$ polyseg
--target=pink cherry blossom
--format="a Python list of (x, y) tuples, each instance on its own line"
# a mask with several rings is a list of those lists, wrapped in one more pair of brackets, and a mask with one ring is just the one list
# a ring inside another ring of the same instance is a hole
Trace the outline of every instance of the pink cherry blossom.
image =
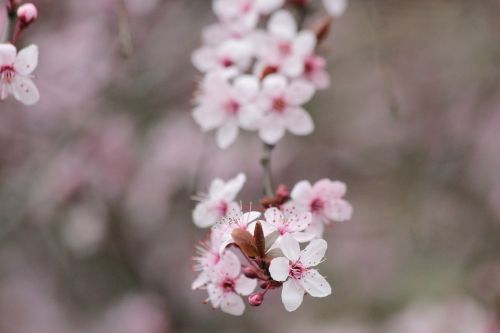
[(323, 3), (326, 10), (332, 17), (336, 17), (337, 18), (343, 16), (347, 8), (348, 2), (347, 0), (323, 0)]
[(197, 255), (193, 259), (195, 263), (193, 269), (199, 273), (198, 277), (193, 281), (192, 285), (192, 289), (198, 289), (207, 284), (210, 280), (211, 273), (216, 264), (221, 260), (220, 250), (222, 238), (222, 233), (216, 229), (212, 229), (209, 239), (202, 242), (196, 247), (197, 251)]
[(223, 251), (229, 244), (233, 243), (232, 233), (235, 229), (239, 229), (250, 232), (252, 235), (255, 227), (255, 222), (261, 215), (261, 213), (256, 211), (243, 212), (234, 210), (228, 214), (215, 225), (211, 230), (216, 230), (222, 234), (222, 243), (220, 247), (220, 251)]
[(346, 201), (343, 198), (347, 191), (347, 187), (343, 182), (337, 181), (332, 181), (328, 179), (323, 179), (316, 182), (313, 187), (309, 181), (302, 181), (296, 184), (292, 190), (291, 197), (294, 204), (300, 209), (311, 212), (314, 218), (318, 219), (326, 224), (330, 224), (332, 221), (341, 222), (351, 219), (352, 213), (352, 206)]
[(264, 69), (269, 68), (290, 78), (296, 78), (302, 75), (305, 69), (305, 61), (307, 57), (313, 54), (317, 43), (316, 38), (313, 32), (306, 30), (298, 32), (297, 23), (292, 15), (287, 11), (281, 10), (273, 14), (268, 24), (268, 31), (255, 33), (253, 38), (258, 54), (259, 60), (255, 68), (256, 74), (261, 75)]
[[(288, 234), (292, 235), (297, 241), (302, 242), (310, 241), (315, 236), (302, 232), (310, 225), (312, 218), (312, 214), (309, 212), (298, 213), (291, 209), (285, 209), (284, 212), (275, 207), (265, 210), (264, 216), (267, 224), (270, 224), (279, 234), (281, 236)], [(279, 238), (276, 242), (279, 244)]]
[(17, 100), (26, 105), (32, 105), (38, 102), (40, 96), (37, 88), (32, 80), (32, 73), (37, 66), (38, 62), (38, 50), (37, 46), (33, 45), (26, 47), (18, 53), (14, 45), (10, 44), (0, 44), (0, 100), (6, 99), (9, 94), (12, 94)]
[(38, 12), (36, 6), (31, 3), (25, 3), (18, 8), (17, 13), (18, 18), (23, 25), (26, 26), (30, 24), (34, 21), (35, 21), (38, 15)]
[(269, 269), (272, 278), (276, 281), (284, 282), (282, 292), (282, 301), (287, 311), (295, 311), (302, 303), (303, 297), (306, 292), (313, 297), (325, 297), (331, 294), (331, 289), (330, 285), (322, 275), (316, 270), (311, 268), (319, 264), (324, 257), (327, 247), (326, 241), (322, 239), (316, 239), (310, 242), (305, 249), (301, 251), (298, 242), (291, 235), (287, 234), (281, 239), (280, 247), (285, 257), (274, 258), (271, 262)]
[(305, 57), (304, 62), (304, 72), (302, 78), (312, 83), (317, 89), (322, 90), (328, 88), (330, 85), (330, 76), (326, 69), (326, 63), (325, 58), (312, 54)]
[(201, 126), (202, 130), (206, 131), (217, 129), (216, 140), (219, 147), (223, 149), (227, 147), (234, 142), (239, 132), (239, 128), (250, 130), (255, 130), (258, 126), (261, 114), (257, 108), (257, 98), (259, 94), (259, 82), (256, 77), (249, 75), (244, 75), (237, 77), (232, 84), (226, 74), (218, 72), (208, 74), (203, 82), (201, 94), (198, 98), (198, 104), (193, 111), (193, 116), (196, 122)]
[(202, 72), (208, 72), (232, 68), (236, 69), (241, 72), (247, 71), (251, 63), (253, 53), (251, 41), (244, 39), (229, 39), (217, 45), (204, 45), (193, 53), (192, 58), (192, 62), (197, 69)]
[(221, 179), (217, 178), (212, 181), (207, 195), (202, 195), (199, 202), (193, 211), (192, 215), (195, 225), (201, 228), (206, 228), (214, 225), (217, 221), (226, 216), (231, 212), (240, 212), (240, 207), (238, 203), (234, 201), (237, 195), (243, 186), (246, 180), (246, 176), (242, 173), (239, 173), (236, 177), (225, 182)]
[(256, 279), (250, 279), (241, 274), (241, 264), (237, 256), (230, 251), (226, 251), (220, 261), (215, 266), (211, 276), (211, 281), (207, 286), (207, 290), (209, 295), (209, 299), (215, 309), (221, 307), (221, 311), (238, 316), (244, 313), (245, 305), (241, 296), (246, 296), (253, 292), (257, 284)]
[(271, 144), (277, 143), (284, 135), (287, 130), (293, 134), (298, 135), (307, 135), (313, 132), (314, 128), (314, 124), (311, 117), (301, 106), (308, 102), (312, 97), (315, 91), (314, 86), (303, 80), (294, 80), (290, 82), (283, 76), (279, 74), (273, 74), (268, 76), (263, 80), (261, 93), (258, 101), (260, 109), (264, 112), (259, 129), (260, 138), (266, 143)]

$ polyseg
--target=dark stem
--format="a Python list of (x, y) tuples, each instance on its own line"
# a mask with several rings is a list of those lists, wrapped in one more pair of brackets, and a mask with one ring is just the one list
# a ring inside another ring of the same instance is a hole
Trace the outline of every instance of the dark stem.
[(271, 159), (272, 151), (275, 145), (271, 145), (264, 143), (263, 148), (261, 159), (261, 164), (263, 168), (263, 177), (264, 195), (268, 197), (272, 197), (273, 195), (272, 171), (271, 168)]
[(3, 37), (3, 41), (6, 42), (10, 41), (13, 36), (16, 25), (16, 18), (17, 20), (16, 9), (17, 9), (15, 5), (11, 0), (7, 5), (7, 9), (8, 21), (4, 36)]

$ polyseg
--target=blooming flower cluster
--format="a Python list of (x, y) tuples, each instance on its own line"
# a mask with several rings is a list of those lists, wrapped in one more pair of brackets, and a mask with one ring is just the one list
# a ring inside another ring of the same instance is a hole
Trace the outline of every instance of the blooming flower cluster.
[(16, 100), (26, 105), (32, 105), (38, 102), (40, 97), (38, 89), (32, 80), (33, 76), (33, 72), (36, 68), (38, 63), (38, 49), (36, 45), (31, 45), (18, 52), (15, 45), (21, 33), (36, 20), (38, 14), (35, 5), (28, 3), (19, 6), (19, 1), (7, 1), (7, 12), (10, 20), (12, 21), (10, 25), (15, 27), (12, 32), (8, 31), (6, 35), (7, 41), (3, 43), (0, 41), (0, 100), (5, 100), (9, 95), (13, 95)]
[[(262, 141), (270, 145), (276, 144), (287, 132), (301, 136), (311, 134), (314, 129), (313, 120), (304, 107), (319, 89), (326, 89), (330, 83), (324, 58), (317, 54), (316, 50), (324, 32), (301, 28), (302, 24), (293, 13), (303, 11), (308, 2), (287, 5), (286, 0), (213, 0), (213, 9), (218, 19), (218, 23), (207, 27), (203, 33), (203, 46), (193, 53), (192, 61), (196, 68), (204, 74), (196, 100), (193, 116), (195, 120), (204, 131), (216, 130), (216, 142), (220, 148), (226, 148), (234, 142), (240, 129), (257, 131)], [(330, 16), (335, 17), (342, 15), (346, 5), (346, 0), (324, 0), (325, 9)]]
[[(209, 237), (197, 247), (197, 254), (194, 258), (194, 270), (199, 273), (192, 285), (192, 289), (207, 289), (208, 299), (212, 306), (232, 315), (242, 315), (246, 306), (241, 296), (248, 296), (248, 301), (251, 306), (258, 306), (264, 301), (264, 297), (268, 291), (281, 288), (281, 298), (286, 310), (294, 311), (301, 305), (304, 295), (308, 294), (313, 297), (325, 297), (331, 294), (331, 286), (315, 268), (323, 259), (327, 248), (327, 242), (322, 238), (323, 226), (334, 221), (344, 221), (350, 219), (352, 212), (350, 204), (342, 198), (347, 189), (343, 183), (323, 179), (312, 185), (304, 180), (296, 184), (290, 194), (284, 186), (280, 186), (275, 197), (262, 200), (263, 212), (243, 208), (234, 201), (242, 188), (246, 179), (243, 173), (226, 182), (219, 179), (212, 181), (208, 195), (198, 196), (199, 202), (193, 212), (194, 223), (200, 227), (210, 227)], [(301, 251), (301, 243), (306, 244)], [(255, 292), (257, 285), (261, 289)]]

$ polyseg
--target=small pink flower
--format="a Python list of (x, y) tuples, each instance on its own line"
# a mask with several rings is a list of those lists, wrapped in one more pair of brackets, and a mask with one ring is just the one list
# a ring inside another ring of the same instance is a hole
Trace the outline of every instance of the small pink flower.
[(0, 44), (0, 99), (5, 100), (10, 93), (19, 101), (26, 105), (32, 105), (38, 102), (40, 96), (37, 88), (32, 80), (32, 73), (37, 66), (38, 62), (38, 50), (37, 46), (33, 45), (26, 47), (18, 53), (15, 47), (11, 44)]
[(220, 261), (221, 257), (220, 253), (220, 249), (222, 238), (222, 233), (217, 230), (218, 229), (213, 229), (210, 233), (209, 239), (205, 241), (200, 243), (197, 247), (197, 255), (193, 259), (195, 263), (193, 267), (194, 271), (201, 272), (192, 284), (192, 289), (198, 289), (206, 285), (210, 280), (211, 273), (216, 264)]
[[(287, 234), (292, 235), (297, 241), (302, 242), (310, 241), (315, 235), (309, 235), (303, 232), (310, 224), (312, 219), (312, 214), (309, 212), (296, 213), (293, 209), (287, 209), (283, 212), (275, 207), (265, 210), (264, 216), (267, 223), (274, 227), (281, 237)], [(277, 241), (279, 245), (279, 237)]]
[(346, 194), (347, 188), (344, 183), (337, 181), (332, 181), (328, 179), (322, 179), (313, 185), (308, 181), (301, 181), (295, 185), (291, 193), (292, 200), (290, 204), (294, 205), (301, 211), (307, 211), (312, 213), (313, 217), (313, 222), (307, 232), (316, 233), (318, 237), (321, 237), (323, 230), (323, 224), (329, 224), (334, 221), (341, 222), (351, 219), (353, 210), (351, 205), (342, 198)]
[(199, 202), (193, 211), (192, 215), (195, 225), (201, 228), (206, 228), (212, 226), (219, 220), (223, 218), (232, 212), (240, 212), (240, 205), (234, 201), (237, 195), (243, 186), (246, 180), (246, 177), (242, 172), (234, 178), (226, 182), (218, 178), (213, 180), (210, 186), (208, 195), (202, 195)]
[(298, 135), (307, 135), (313, 132), (314, 126), (312, 119), (308, 113), (301, 106), (308, 102), (314, 94), (315, 90), (311, 84), (303, 80), (294, 80), (290, 82), (283, 76), (278, 74), (273, 74), (268, 76), (263, 80), (261, 93), (258, 101), (260, 109), (264, 112), (259, 129), (260, 138), (265, 142), (269, 144), (275, 144), (282, 138), (287, 130), (293, 134)]
[(326, 63), (325, 58), (312, 54), (304, 58), (304, 72), (302, 78), (312, 83), (317, 89), (322, 90), (328, 88), (330, 85), (330, 76), (326, 69)]
[(329, 283), (321, 276), (317, 270), (310, 268), (319, 264), (324, 257), (327, 247), (326, 241), (322, 239), (313, 240), (302, 252), (300, 249), (299, 244), (291, 235), (287, 234), (281, 240), (280, 247), (285, 257), (274, 258), (271, 262), (269, 269), (272, 278), (276, 281), (284, 282), (282, 289), (282, 301), (287, 311), (295, 311), (302, 303), (303, 297), (306, 292), (313, 297), (325, 297), (331, 294), (331, 288)]
[(195, 67), (200, 71), (205, 73), (213, 71), (229, 69), (235, 69), (239, 72), (244, 72), (248, 70), (253, 56), (252, 44), (248, 40), (242, 39), (229, 39), (216, 46), (208, 45), (203, 46), (194, 52), (192, 56), (192, 61)]
[(202, 130), (206, 131), (217, 129), (216, 140), (219, 147), (223, 149), (227, 147), (234, 142), (239, 132), (239, 127), (248, 130), (253, 130), (257, 129), (260, 118), (260, 114), (256, 104), (259, 91), (259, 82), (256, 77), (249, 75), (244, 75), (237, 77), (232, 84), (226, 74), (219, 72), (207, 74), (203, 83), (201, 94), (198, 99), (198, 105), (193, 111), (193, 116), (196, 122), (201, 126)]
[(230, 251), (226, 251), (220, 261), (215, 266), (211, 276), (211, 281), (207, 286), (208, 295), (213, 307), (218, 308), (220, 307), (223, 312), (238, 316), (244, 313), (245, 305), (241, 296), (246, 296), (252, 293), (255, 289), (257, 284), (257, 280), (248, 278), (241, 274), (241, 264), (237, 256)]
[(292, 15), (288, 11), (280, 10), (272, 15), (268, 24), (268, 31), (265, 33), (261, 32), (255, 34), (253, 38), (257, 50), (259, 61), (255, 68), (256, 74), (261, 75), (264, 70), (270, 68), (279, 73), (291, 78), (296, 78), (302, 75), (305, 69), (304, 65), (306, 57), (314, 53), (317, 41), (313, 32), (305, 30), (298, 33), (297, 23)]

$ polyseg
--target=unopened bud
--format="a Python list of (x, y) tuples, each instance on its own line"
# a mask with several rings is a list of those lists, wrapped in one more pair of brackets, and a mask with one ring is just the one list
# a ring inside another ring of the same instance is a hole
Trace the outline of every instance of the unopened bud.
[(264, 297), (265, 296), (261, 293), (254, 293), (250, 295), (249, 294), (248, 300), (250, 305), (253, 306), (259, 306), (263, 303)]
[(243, 274), (247, 277), (251, 279), (255, 279), (259, 276), (258, 275), (254, 268), (250, 266), (245, 266), (243, 270)]
[(31, 3), (27, 3), (20, 6), (17, 11), (17, 15), (20, 23), (23, 28), (25, 28), (36, 20), (38, 16), (38, 12), (36, 6)]
[(286, 185), (282, 184), (280, 185), (279, 185), (276, 191), (276, 196), (283, 199), (287, 199), (290, 197), (290, 193), (289, 190)]

